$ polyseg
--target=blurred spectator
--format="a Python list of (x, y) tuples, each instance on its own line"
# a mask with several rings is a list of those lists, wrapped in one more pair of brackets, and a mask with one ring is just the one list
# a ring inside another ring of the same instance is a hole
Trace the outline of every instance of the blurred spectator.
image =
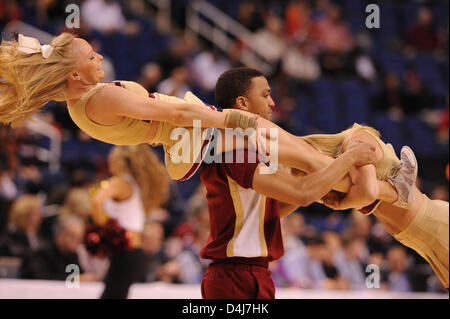
[(283, 240), (283, 244), (285, 251), (296, 250), (294, 249), (304, 248), (304, 243), (301, 238), (304, 236), (306, 226), (304, 218), (302, 214), (298, 212), (294, 212), (281, 220), (281, 224)]
[(41, 224), (43, 212), (41, 199), (36, 195), (21, 195), (12, 205), (9, 214), (9, 223), (7, 232), (2, 237), (0, 240), (0, 255), (5, 256), (17, 257), (24, 258), (45, 245), (45, 242), (39, 234), (39, 229)]
[(141, 85), (150, 93), (156, 92), (157, 90), (158, 83), (160, 82), (162, 73), (161, 68), (158, 64), (154, 63), (149, 63), (143, 66), (141, 77), (140, 75), (140, 77), (137, 82)]
[(259, 7), (260, 3), (256, 1), (252, 0), (247, 0), (245, 1), (240, 1), (239, 4), (238, 21), (248, 29), (253, 32), (257, 31), (258, 29), (262, 27), (264, 23), (262, 17)]
[(13, 172), (9, 168), (6, 157), (0, 154), (0, 200), (11, 200), (15, 199), (18, 195), (18, 190), (14, 182), (14, 176)]
[(403, 116), (403, 112), (405, 100), (405, 96), (403, 91), (402, 91), (398, 77), (392, 73), (385, 76), (382, 89), (380, 93), (374, 98), (374, 102), (373, 107), (378, 111), (385, 112), (389, 114), (392, 119), (396, 120), (400, 120)]
[(350, 30), (342, 17), (342, 11), (337, 5), (331, 5), (326, 8), (325, 15), (314, 22), (314, 26), (313, 37), (321, 50), (332, 53), (341, 54), (349, 51), (353, 45), (353, 38)]
[[(67, 276), (66, 267), (71, 264), (80, 266), (77, 253), (78, 246), (82, 243), (84, 232), (84, 224), (79, 218), (72, 216), (64, 216), (59, 221), (55, 241), (47, 247), (40, 249), (24, 260), (21, 271), (23, 279), (66, 280)], [(80, 281), (94, 281), (99, 279), (93, 274), (87, 273), (80, 267)]]
[(179, 97), (179, 98), (183, 99), (186, 92), (188, 92), (190, 89), (188, 85), (188, 70), (183, 66), (179, 66), (172, 71), (170, 77), (162, 81), (158, 86), (157, 91), (163, 94)]
[(59, 216), (72, 215), (78, 217), (86, 223), (90, 223), (91, 206), (91, 202), (88, 190), (83, 188), (71, 188), (67, 194), (63, 204), (60, 208), (57, 215), (51, 215), (44, 217), (42, 223), (41, 232), (42, 236), (48, 240), (53, 241), (58, 221)]
[(133, 22), (127, 22), (124, 16), (119, 2), (115, 0), (87, 0), (81, 4), (81, 15), (83, 20), (87, 25), (91, 29), (99, 31), (103, 33), (122, 32), (131, 35), (136, 35), (139, 31), (139, 25)]
[(197, 82), (202, 89), (210, 92), (214, 90), (217, 80), (221, 74), (230, 68), (230, 65), (227, 59), (216, 49), (209, 49), (211, 50), (206, 50), (198, 54), (192, 61), (190, 68), (192, 72), (193, 79)]
[(184, 248), (184, 250), (174, 259), (182, 266), (180, 274), (180, 281), (183, 283), (201, 283), (204, 274), (211, 260), (200, 259), (200, 252), (207, 240), (210, 232), (209, 223), (209, 214), (208, 203), (204, 197), (197, 204), (195, 208), (194, 206), (191, 214), (194, 221), (193, 225), (194, 233), (193, 241)]
[(17, 1), (15, 0), (7, 0), (0, 2), (0, 29), (4, 29), (5, 26), (10, 22), (19, 20), (21, 17), (21, 12), (20, 7)]
[(165, 78), (169, 77), (172, 71), (176, 68), (180, 66), (184, 65), (188, 63), (193, 50), (193, 39), (188, 36), (184, 36), (179, 38), (174, 39), (166, 48), (161, 50), (154, 59), (154, 63), (156, 63), (161, 69), (161, 73), (160, 77)]
[(351, 290), (360, 290), (365, 288), (365, 270), (362, 265), (362, 256), (364, 252), (365, 247), (364, 246), (365, 244), (363, 239), (359, 237), (352, 237), (348, 238), (343, 238), (343, 249), (337, 252), (335, 261), (336, 267), (339, 272), (346, 281), (348, 281)]
[(314, 55), (310, 51), (307, 40), (298, 40), (288, 47), (282, 58), (282, 69), (284, 73), (294, 79), (299, 80), (312, 81), (317, 79), (320, 75), (320, 67)]
[(390, 291), (409, 292), (413, 290), (409, 281), (409, 276), (407, 271), (408, 267), (408, 263), (407, 256), (405, 249), (401, 246), (393, 246), (389, 251), (387, 255), (388, 272), (387, 279), (387, 284)]
[(438, 46), (438, 34), (433, 24), (433, 16), (431, 10), (425, 7), (418, 9), (417, 22), (408, 32), (407, 37), (407, 42), (409, 47), (415, 50), (420, 51), (424, 51), (431, 52), (436, 50)]
[(346, 290), (350, 290), (350, 283), (345, 279), (344, 279), (336, 265), (337, 258), (342, 252), (342, 240), (338, 233), (332, 232), (326, 232), (322, 235), (325, 242), (326, 250), (323, 261), (323, 267), (325, 274), (328, 279), (326, 289)]
[(69, 1), (45, 0), (37, 0), (35, 5), (36, 9), (37, 23), (43, 28), (50, 32), (53, 32), (57, 30), (51, 28), (51, 24), (57, 21), (59, 22), (64, 20), (64, 19), (61, 13), (65, 12), (65, 8)]
[[(437, 125), (438, 135), (439, 140), (443, 143), (448, 143), (449, 137), (449, 110), (448, 105), (445, 110), (440, 112), (440, 118)], [(448, 96), (447, 98), (447, 105), (448, 103)]]
[(157, 267), (156, 272), (156, 276), (157, 280), (169, 283), (181, 283), (181, 266), (175, 259), (183, 250), (183, 242), (181, 238), (173, 236), (169, 236), (165, 242), (163, 250), (166, 257), (166, 259), (163, 264)]
[(307, 38), (309, 34), (311, 25), (311, 9), (307, 1), (303, 0), (294, 0), (289, 3), (286, 8), (285, 13), (285, 31), (288, 38), (292, 39), (296, 39), (300, 41)]
[(157, 280), (157, 276), (156, 272), (158, 268), (164, 263), (165, 258), (163, 250), (164, 236), (164, 229), (162, 225), (158, 222), (154, 221), (146, 224), (143, 231), (142, 236), (142, 248), (147, 257), (147, 269), (145, 281), (148, 282), (153, 282)]
[(431, 199), (436, 199), (446, 201), (450, 200), (449, 199), (449, 190), (447, 185), (439, 185), (435, 187), (434, 187), (432, 192), (430, 196)]
[(269, 62), (274, 64), (278, 63), (282, 56), (287, 44), (283, 34), (283, 24), (281, 19), (273, 13), (269, 12), (265, 18), (265, 24), (264, 28), (259, 29), (252, 37), (251, 42), (256, 52), (263, 57)]
[(402, 105), (403, 106), (402, 110), (406, 115), (410, 115), (417, 114), (424, 110), (434, 108), (434, 102), (432, 96), (428, 92), (426, 88), (424, 88), (420, 79), (414, 72), (409, 71), (405, 75), (406, 84), (405, 101)]
[(284, 257), (280, 261), (281, 264), (286, 273), (291, 286), (307, 289), (320, 289), (325, 288), (327, 279), (321, 263), (326, 252), (325, 241), (320, 237), (316, 237), (311, 239), (307, 242), (305, 247), (301, 247), (286, 252)]

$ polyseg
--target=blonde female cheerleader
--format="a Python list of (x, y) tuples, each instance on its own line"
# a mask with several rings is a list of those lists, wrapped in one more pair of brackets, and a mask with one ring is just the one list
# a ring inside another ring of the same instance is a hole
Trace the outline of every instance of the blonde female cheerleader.
[(70, 115), (79, 128), (95, 139), (117, 145), (133, 145), (144, 143), (170, 145), (175, 144), (170, 139), (170, 132), (176, 127), (193, 127), (193, 120), (199, 120), (203, 127), (228, 128), (239, 128), (256, 127), (255, 116), (249, 117), (241, 113), (233, 112), (228, 113), (212, 112), (210, 108), (198, 103), (188, 103), (184, 100), (159, 94), (150, 95), (144, 88), (135, 82), (119, 81), (111, 83), (99, 83), (105, 75), (100, 62), (104, 58), (93, 50), (89, 43), (68, 33), (63, 33), (53, 39), (52, 44), (40, 46), (39, 40), (19, 34), (17, 41), (4, 41), (0, 47), (0, 90), (0, 122), (14, 125), (33, 114), (51, 100), (65, 101)]
[[(406, 246), (412, 248), (428, 262), (444, 286), (448, 289), (449, 285), (449, 203), (441, 200), (431, 200), (414, 185), (410, 197), (411, 207), (407, 209), (400, 208), (386, 202), (376, 201), (369, 213), (373, 213), (383, 223), (390, 234), (397, 240)], [(353, 127), (337, 134), (304, 136), (303, 139), (323, 154), (334, 158), (345, 152), (349, 143), (355, 141), (360, 141), (375, 147), (376, 159), (376, 165), (371, 164), (353, 168), (349, 173), (352, 183), (351, 188), (343, 198), (335, 193), (323, 198), (324, 204), (336, 210), (342, 210), (350, 208), (359, 208), (369, 205), (377, 199), (379, 190), (377, 180), (386, 180), (390, 175), (395, 174), (399, 161), (391, 145), (383, 142), (378, 131), (370, 127), (354, 124)], [(417, 164), (413, 151), (407, 147), (403, 147), (402, 153), (409, 157), (411, 162), (415, 163), (415, 167), (410, 169), (417, 169)]]
[(113, 254), (110, 258), (110, 267), (104, 281), (105, 287), (101, 298), (106, 299), (112, 298), (117, 299), (123, 299), (127, 297), (129, 288), (132, 283), (144, 280), (146, 272), (146, 258), (141, 246), (141, 237), (147, 216), (167, 200), (169, 193), (169, 178), (163, 165), (147, 145), (142, 144), (137, 146), (115, 146), (111, 151), (108, 158), (108, 167), (112, 177), (107, 181), (102, 182), (102, 187), (94, 194), (92, 215), (95, 223), (101, 226), (110, 218), (116, 219), (119, 225), (125, 229), (130, 235), (131, 250), (126, 250), (120, 253)]
[[(303, 141), (283, 130), (268, 120), (241, 110), (225, 110), (221, 112), (213, 112), (191, 93), (186, 95), (184, 100), (157, 93), (151, 95), (141, 86), (135, 82), (120, 81), (109, 83), (99, 83), (104, 75), (101, 65), (102, 56), (94, 51), (89, 43), (68, 33), (63, 33), (53, 39), (52, 44), (41, 46), (38, 40), (20, 35), (17, 41), (3, 42), (0, 47), (0, 75), (3, 79), (0, 83), (0, 122), (13, 125), (28, 117), (41, 108), (50, 100), (66, 101), (70, 116), (79, 128), (95, 139), (118, 145), (134, 145), (144, 143), (155, 145), (163, 145), (166, 151), (166, 167), (172, 179), (183, 180), (190, 178), (197, 170), (205, 155), (210, 139), (211, 131), (207, 132), (205, 141), (194, 147), (190, 147), (189, 160), (178, 163), (173, 162), (168, 151), (175, 142), (170, 137), (172, 131), (177, 127), (188, 127), (192, 133), (193, 120), (200, 120), (203, 128), (240, 128), (245, 129), (249, 127), (277, 128), (278, 137), (271, 137), (277, 141), (279, 163), (308, 172), (317, 169), (325, 161), (316, 150)], [(391, 187), (385, 185), (380, 188), (380, 199), (398, 204), (403, 207), (408, 206), (408, 194), (398, 193)], [(274, 105), (270, 95), (270, 88), (266, 87), (246, 102), (263, 104), (270, 108)], [(333, 188), (339, 191), (346, 191), (351, 184), (347, 177)]]

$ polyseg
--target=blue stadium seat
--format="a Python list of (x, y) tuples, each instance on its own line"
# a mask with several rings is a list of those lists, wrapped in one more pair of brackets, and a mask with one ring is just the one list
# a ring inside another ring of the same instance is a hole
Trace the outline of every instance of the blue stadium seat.
[(378, 54), (377, 59), (381, 66), (381, 67), (385, 73), (394, 73), (398, 76), (401, 77), (405, 71), (406, 69), (406, 62), (404, 58), (400, 53), (392, 51), (385, 50)]
[(334, 85), (330, 80), (326, 79), (321, 79), (313, 83), (313, 88), (315, 95), (315, 108), (314, 113), (312, 117), (312, 124), (318, 128), (326, 132), (336, 132), (338, 129), (338, 120), (337, 95), (336, 89)]
[(436, 148), (435, 137), (435, 133), (433, 129), (426, 123), (422, 121), (417, 117), (410, 117), (406, 120), (405, 127), (407, 136), (407, 140), (409, 145), (417, 154), (424, 155), (429, 155), (433, 154)]
[(422, 81), (425, 87), (429, 89), (432, 94), (436, 96), (442, 97), (446, 95), (448, 91), (447, 89), (442, 74), (446, 71), (441, 71), (440, 67), (435, 59), (432, 54), (428, 53), (418, 53), (412, 62), (413, 67)]
[(384, 114), (379, 114), (374, 116), (370, 124), (380, 132), (382, 140), (387, 143), (391, 143), (396, 151), (397, 155), (399, 153), (401, 148), (405, 143), (405, 137), (399, 124), (399, 123), (392, 120)]
[(350, 126), (355, 122), (360, 123), (366, 123), (367, 121), (369, 110), (368, 97), (366, 89), (362, 84), (355, 80), (347, 80), (338, 83), (339, 95), (339, 106), (340, 114), (342, 115), (340, 123), (341, 123), (341, 128), (346, 128)]

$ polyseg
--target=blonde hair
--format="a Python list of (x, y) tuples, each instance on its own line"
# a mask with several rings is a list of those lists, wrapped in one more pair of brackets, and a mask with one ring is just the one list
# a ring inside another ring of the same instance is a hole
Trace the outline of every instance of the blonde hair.
[(76, 215), (82, 218), (86, 218), (89, 215), (91, 202), (89, 194), (89, 191), (83, 188), (74, 188), (69, 191), (63, 205), (62, 205), (60, 209), (60, 215)]
[(148, 145), (143, 144), (132, 146), (116, 146), (112, 149), (111, 154), (112, 158), (117, 164), (118, 175), (122, 175), (129, 174), (134, 178), (140, 188), (141, 198), (147, 215), (154, 209), (158, 208), (167, 201), (169, 194), (169, 177), (164, 166)]
[(27, 222), (29, 219), (30, 214), (36, 211), (41, 209), (41, 201), (38, 196), (34, 195), (22, 195), (13, 203), (10, 209), (9, 214), (8, 226), (11, 228), (25, 229)]
[(364, 130), (370, 132), (380, 139), (380, 133), (375, 129), (371, 127), (354, 123), (352, 127), (341, 132), (336, 134), (318, 134), (303, 136), (302, 139), (304, 140), (316, 149), (323, 154), (331, 157), (336, 158), (343, 153), (343, 149), (350, 136), (355, 132), (360, 130)]
[(69, 33), (64, 33), (54, 38), (51, 43), (53, 51), (47, 59), (43, 58), (41, 53), (31, 54), (27, 54), (18, 50), (18, 41), (2, 41), (0, 48), (0, 77), (4, 79), (0, 79), (0, 122), (6, 124), (10, 124), (14, 125), (27, 118), (33, 113), (40, 109), (48, 102), (52, 100), (64, 100), (64, 89), (66, 88), (67, 76), (77, 68), (77, 58), (72, 49), (73, 35)]

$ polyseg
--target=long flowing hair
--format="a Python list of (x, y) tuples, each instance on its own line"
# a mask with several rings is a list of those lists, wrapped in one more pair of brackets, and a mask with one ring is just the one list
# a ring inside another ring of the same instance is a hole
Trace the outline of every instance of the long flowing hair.
[(73, 35), (69, 33), (63, 33), (54, 38), (51, 43), (53, 51), (47, 59), (43, 58), (41, 53), (27, 54), (18, 50), (18, 41), (2, 41), (0, 48), (0, 122), (6, 124), (12, 124), (13, 126), (41, 108), (48, 102), (52, 100), (56, 100), (60, 101), (64, 100), (64, 89), (66, 88), (67, 76), (77, 68), (77, 58), (72, 49)]
[(130, 146), (115, 146), (111, 152), (112, 159), (117, 163), (117, 174), (122, 175), (129, 174), (135, 179), (140, 189), (141, 197), (146, 213), (149, 214), (154, 209), (158, 208), (167, 201), (169, 194), (169, 184), (170, 180), (165, 168), (159, 159), (149, 146), (145, 144)]
[(371, 127), (354, 123), (352, 127), (341, 132), (336, 134), (316, 134), (304, 136), (302, 138), (316, 149), (323, 154), (331, 157), (336, 158), (343, 153), (343, 148), (351, 134), (357, 131), (361, 130), (365, 130), (373, 134), (380, 139), (380, 133), (375, 129)]

